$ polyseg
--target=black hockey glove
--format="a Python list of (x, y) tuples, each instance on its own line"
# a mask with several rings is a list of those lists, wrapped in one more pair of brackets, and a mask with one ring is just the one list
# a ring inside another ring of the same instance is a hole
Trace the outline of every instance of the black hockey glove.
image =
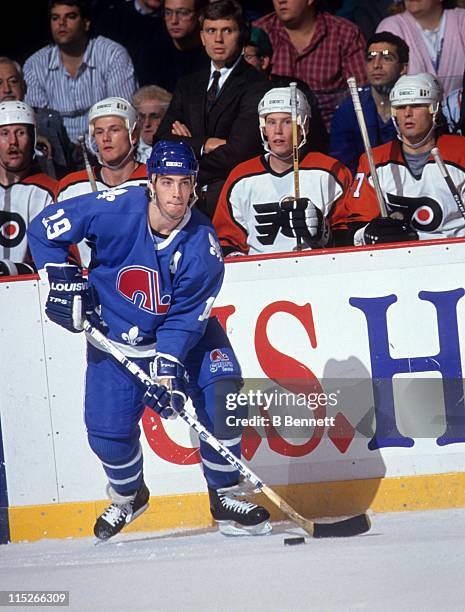
[(153, 409), (164, 418), (176, 418), (178, 412), (183, 409), (187, 398), (186, 386), (188, 381), (184, 366), (168, 356), (162, 355), (157, 355), (152, 365), (152, 376), (156, 381), (157, 384), (149, 387), (143, 399), (146, 405)]
[(49, 319), (68, 330), (74, 333), (83, 331), (83, 325), (88, 299), (88, 286), (82, 275), (82, 271), (77, 265), (63, 264), (47, 264), (45, 267), (48, 277), (50, 285), (50, 289), (46, 303), (45, 312)]
[[(309, 247), (320, 241), (322, 237), (324, 228), (324, 221), (322, 213), (308, 198), (299, 198), (297, 199), (285, 200), (280, 203), (281, 209), (281, 222), (283, 229), (290, 228), (290, 236), (301, 238), (303, 243)], [(288, 234), (284, 231), (285, 235)]]
[(380, 217), (372, 220), (364, 229), (364, 240), (365, 244), (377, 244), (408, 241), (415, 241), (419, 239), (417, 232), (406, 222), (401, 220), (388, 217)]

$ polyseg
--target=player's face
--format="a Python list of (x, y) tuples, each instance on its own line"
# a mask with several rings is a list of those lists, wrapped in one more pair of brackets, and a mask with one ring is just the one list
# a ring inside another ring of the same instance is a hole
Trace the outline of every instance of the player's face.
[(195, 4), (194, 0), (165, 0), (164, 7), (164, 19), (167, 30), (172, 39), (182, 39), (191, 34), (197, 29), (199, 25), (197, 13), (195, 11)]
[(33, 145), (30, 131), (27, 125), (21, 124), (12, 124), (14, 125), (0, 126), (0, 164), (7, 172), (18, 172), (26, 168), (31, 162)]
[(96, 119), (94, 125), (94, 136), (99, 153), (103, 161), (110, 165), (116, 165), (124, 159), (128, 154), (130, 149), (130, 145), (127, 127), (123, 118), (115, 116), (110, 116), (106, 117), (101, 117)]
[(138, 112), (138, 119), (140, 130), (140, 135), (144, 142), (149, 145), (152, 145), (153, 138), (167, 109), (167, 103), (164, 103), (157, 100), (147, 100), (138, 104), (137, 108)]
[(308, 10), (315, 2), (315, 0), (273, 0), (274, 8), (278, 18), (283, 22), (285, 26), (289, 25), (290, 26), (298, 25), (304, 17)]
[(266, 116), (264, 131), (271, 151), (281, 157), (291, 156), (292, 152), (292, 126), (291, 115), (288, 113), (272, 113)]
[(422, 105), (409, 105), (396, 107), (396, 118), (399, 129), (404, 139), (410, 143), (415, 144), (421, 141), (429, 131), (433, 124), (433, 119), (428, 105), (420, 104)]
[(217, 68), (222, 68), (225, 64), (239, 55), (241, 49), (240, 42), (240, 33), (239, 28), (235, 20), (229, 19), (210, 20), (206, 19), (203, 24), (201, 32), (201, 39), (207, 53)]
[(0, 102), (16, 100), (22, 100), (24, 96), (24, 91), (23, 82), (13, 64), (5, 63), (0, 63)]
[(396, 81), (403, 71), (403, 64), (400, 64), (396, 48), (393, 44), (382, 42), (371, 44), (368, 50), (366, 58), (366, 66), (368, 81), (371, 85), (378, 86), (387, 85)]
[(69, 45), (80, 41), (85, 37), (90, 25), (90, 20), (82, 18), (78, 6), (68, 5), (64, 5), (56, 4), (51, 10), (50, 18), (51, 26), (51, 31), (54, 42), (58, 45)]
[(190, 176), (172, 175), (158, 175), (153, 183), (155, 194), (155, 204), (159, 212), (164, 219), (168, 221), (180, 221), (185, 215), (191, 196), (193, 189), (192, 179)]
[(405, 0), (405, 6), (407, 11), (411, 13), (414, 17), (419, 18), (426, 16), (434, 12), (441, 6), (442, 0)]

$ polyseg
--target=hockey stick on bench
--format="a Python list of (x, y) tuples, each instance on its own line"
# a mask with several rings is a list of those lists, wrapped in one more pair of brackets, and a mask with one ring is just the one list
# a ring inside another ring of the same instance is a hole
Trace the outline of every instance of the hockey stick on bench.
[(377, 173), (365, 120), (361, 104), (355, 77), (348, 77), (347, 82), (352, 99), (355, 113), (359, 127), (367, 158), (375, 192), (382, 217), (388, 217), (386, 205), (382, 192)]
[[(357, 535), (368, 531), (371, 526), (370, 519), (365, 513), (340, 521), (329, 523), (316, 523), (302, 516), (296, 511), (280, 496), (267, 485), (249, 468), (239, 459), (231, 453), (229, 449), (216, 439), (198, 420), (185, 410), (180, 410), (179, 415), (190, 427), (196, 431), (201, 439), (208, 444), (236, 469), (295, 523), (301, 527), (311, 536), (316, 538), (333, 537), (345, 537)], [(87, 321), (84, 321), (84, 329), (93, 339), (100, 346), (109, 353), (144, 385), (148, 387), (153, 384), (152, 379), (136, 364), (130, 360), (107, 338)]]

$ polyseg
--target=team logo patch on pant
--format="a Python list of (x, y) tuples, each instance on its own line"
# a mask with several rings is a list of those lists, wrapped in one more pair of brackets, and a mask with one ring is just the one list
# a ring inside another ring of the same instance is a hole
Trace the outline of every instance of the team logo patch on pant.
[(223, 372), (234, 372), (234, 367), (233, 363), (227, 353), (226, 353), (220, 349), (215, 349), (210, 352), (210, 372), (215, 373), (220, 370)]

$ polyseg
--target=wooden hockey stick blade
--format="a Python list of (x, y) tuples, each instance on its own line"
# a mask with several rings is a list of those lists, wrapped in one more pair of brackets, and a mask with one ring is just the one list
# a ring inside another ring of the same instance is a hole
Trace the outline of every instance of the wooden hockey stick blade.
[(328, 523), (318, 523), (304, 517), (292, 508), (283, 498), (267, 485), (263, 484), (260, 490), (283, 512), (294, 522), (307, 532), (311, 537), (318, 538), (349, 537), (361, 534), (367, 532), (371, 527), (371, 522), (367, 514), (363, 513), (353, 517), (339, 521)]

